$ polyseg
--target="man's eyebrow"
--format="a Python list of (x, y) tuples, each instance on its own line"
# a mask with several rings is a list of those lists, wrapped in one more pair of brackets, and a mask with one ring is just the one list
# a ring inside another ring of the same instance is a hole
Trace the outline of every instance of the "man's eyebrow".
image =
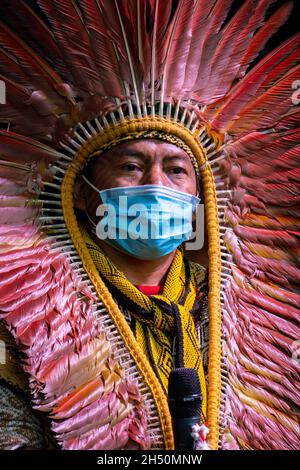
[(166, 157), (165, 158), (169, 160), (173, 160), (173, 159), (185, 161), (189, 161), (189, 156), (187, 155), (181, 154), (179, 155), (166, 155)]
[(130, 156), (139, 157), (147, 157), (143, 151), (135, 149), (123, 149), (119, 151), (118, 152), (118, 156), (121, 157), (126, 157)]
[[(118, 157), (123, 157), (125, 158), (129, 156), (132, 157), (145, 158), (149, 158), (150, 156), (143, 151), (142, 150), (134, 149), (127, 149), (122, 151), (118, 152)], [(183, 161), (189, 161), (189, 156), (186, 154), (169, 154), (167, 151), (166, 154), (163, 159), (169, 159), (167, 160), (175, 159), (179, 159)]]

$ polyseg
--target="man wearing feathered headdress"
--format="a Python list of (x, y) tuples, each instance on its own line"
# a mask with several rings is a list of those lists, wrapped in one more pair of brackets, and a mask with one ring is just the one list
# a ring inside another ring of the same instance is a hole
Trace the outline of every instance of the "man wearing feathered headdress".
[[(174, 438), (167, 398), (169, 373), (175, 368), (196, 369), (203, 397), (199, 423), (207, 422), (209, 448), (257, 449), (294, 448), (298, 447), (296, 373), (300, 365), (292, 352), (299, 337), (296, 284), (300, 274), (296, 260), (297, 241), (295, 229), (299, 214), (296, 204), (298, 112), (290, 93), (299, 75), (299, 33), (293, 36), (248, 70), (272, 34), (285, 22), (292, 10), (291, 1), (268, 13), (272, 0), (246, 0), (237, 11), (232, 10), (233, 1), (209, 0), (37, 0), (35, 11), (24, 0), (3, 1), (6, 21), (0, 28), (0, 79), (5, 83), (6, 104), (0, 107), (0, 120), (6, 130), (0, 131), (1, 234), (0, 239), (0, 298), (1, 337), (6, 353), (1, 370), (1, 402), (4, 425), (0, 445), (5, 448), (45, 448), (44, 436), (51, 436), (55, 445), (65, 449), (173, 449)], [(192, 229), (198, 234), (197, 215), (200, 201), (205, 206), (208, 259), (208, 270), (190, 259)], [(46, 417), (48, 429), (42, 432), (42, 415)]]

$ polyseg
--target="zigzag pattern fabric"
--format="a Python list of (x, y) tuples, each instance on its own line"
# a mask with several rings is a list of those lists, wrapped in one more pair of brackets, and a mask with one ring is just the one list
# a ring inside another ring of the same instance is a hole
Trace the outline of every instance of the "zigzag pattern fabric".
[[(124, 307), (129, 310), (135, 321), (135, 335), (138, 342), (154, 369), (166, 393), (168, 388), (168, 378), (173, 366), (195, 368), (198, 372), (203, 396), (202, 411), (202, 420), (206, 420), (206, 408), (207, 404), (205, 379), (200, 349), (192, 313), (198, 305), (196, 297), (196, 283), (188, 262), (183, 255), (182, 250), (177, 250), (165, 282), (162, 295), (154, 295), (148, 296), (139, 291), (139, 289), (129, 282), (125, 276), (90, 237), (87, 232), (83, 229), (85, 241), (96, 267), (103, 277), (113, 296)], [(173, 350), (174, 337), (176, 339)]]

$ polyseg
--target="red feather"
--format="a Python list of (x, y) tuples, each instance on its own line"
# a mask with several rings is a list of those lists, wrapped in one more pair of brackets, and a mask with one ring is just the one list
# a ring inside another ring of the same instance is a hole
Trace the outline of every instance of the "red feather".
[(290, 50), (290, 54), (286, 57), (282, 57), (282, 60), (276, 64), (274, 66), (268, 73), (265, 79), (262, 83), (261, 87), (263, 91), (275, 84), (282, 78), (284, 74), (285, 74), (295, 66), (299, 64), (300, 56), (300, 52), (299, 41), (296, 46)]
[(99, 3), (95, 0), (83, 0), (81, 3), (86, 26), (90, 36), (93, 47), (96, 67), (101, 78), (102, 95), (123, 97), (124, 96), (124, 92), (122, 84), (122, 79), (128, 79), (128, 70), (124, 75), (124, 64), (118, 60), (111, 38), (109, 35), (102, 9), (99, 8)]
[(54, 39), (53, 34), (46, 24), (24, 0), (1, 0), (0, 9), (0, 15), (4, 18), (7, 25), (21, 36), (32, 49), (39, 50), (39, 55), (47, 57), (55, 66), (64, 75), (64, 79), (70, 80), (68, 71), (63, 65), (62, 53)]
[(63, 83), (61, 79), (57, 73), (45, 62), (13, 32), (3, 23), (0, 23), (0, 40), (3, 47), (18, 57), (20, 65), (26, 68), (26, 70), (36, 81), (36, 83), (41, 83), (41, 86), (45, 85), (45, 80), (49, 84), (51, 88), (56, 84), (58, 85)]
[[(199, 74), (209, 76), (210, 72), (209, 60), (213, 54), (218, 40), (220, 36), (219, 32), (227, 16), (233, 0), (218, 0), (212, 8), (212, 2), (208, 0), (199, 0), (196, 5), (192, 25), (192, 36), (189, 53), (187, 59), (184, 86), (184, 90), (187, 95), (190, 93), (190, 90), (197, 89), (197, 82)], [(206, 68), (204, 64), (208, 64)]]
[[(129, 43), (130, 48), (137, 67), (137, 71), (140, 75), (139, 78), (141, 83), (149, 83), (150, 75), (151, 50), (150, 45), (150, 38), (147, 31), (147, 14), (151, 17), (153, 16), (153, 2), (150, 0), (123, 0), (119, 3), (119, 7), (121, 10), (121, 14), (124, 19), (124, 26)], [(148, 13), (148, 7), (150, 11)]]
[(209, 78), (205, 81), (198, 82), (195, 95), (199, 97), (200, 102), (207, 104), (222, 97), (227, 92), (238, 72), (240, 62), (248, 46), (248, 39), (261, 24), (266, 10), (272, 0), (264, 0), (258, 4), (252, 0), (247, 0), (237, 12), (222, 31), (221, 36), (214, 54), (210, 59), (211, 72)]
[(290, 70), (279, 82), (269, 89), (255, 100), (250, 103), (240, 114), (231, 125), (227, 123), (227, 128), (230, 133), (244, 133), (249, 132), (257, 128), (262, 128), (271, 127), (276, 124), (279, 118), (293, 107), (291, 96), (292, 85), (299, 76), (300, 64)]
[(216, 114), (212, 121), (212, 127), (219, 130), (227, 128), (228, 123), (233, 116), (239, 116), (240, 111), (251, 101), (253, 102), (253, 96), (255, 96), (257, 92), (262, 93), (264, 90), (261, 85), (267, 76), (269, 72), (273, 70), (274, 66), (284, 59), (285, 57), (289, 57), (294, 50), (298, 50), (297, 55), (299, 57), (300, 34), (298, 34), (290, 39), (273, 51), (262, 61), (247, 74), (247, 76), (232, 89), (228, 98)]
[(61, 154), (50, 147), (30, 138), (12, 132), (0, 130), (0, 149), (1, 157), (5, 159), (11, 160), (11, 159), (17, 162), (24, 162), (24, 163), (42, 160), (54, 161), (60, 158)]
[(74, 0), (63, 0), (50, 2), (46, 0), (38, 0), (38, 3), (47, 16), (52, 26), (57, 43), (63, 53), (65, 62), (72, 77), (74, 83), (79, 91), (95, 93), (99, 82), (98, 76), (95, 69), (93, 61), (93, 52), (91, 47), (90, 40), (82, 19), (80, 10)]
[(193, 7), (194, 0), (180, 0), (177, 9), (170, 27), (171, 31), (166, 46), (166, 54), (164, 58), (164, 65), (162, 71), (162, 96), (168, 99), (172, 96), (180, 99), (180, 94), (184, 81), (184, 73), (186, 62), (188, 57), (192, 34), (191, 31), (192, 18), (191, 11)]
[(160, 68), (163, 64), (163, 60), (166, 50), (166, 46), (170, 33), (170, 28), (168, 28), (171, 20), (171, 16), (172, 6), (171, 2), (166, 2), (162, 0), (152, 0), (153, 16), (153, 24), (151, 29), (152, 35), (151, 33), (152, 54), (154, 57), (154, 64), (155, 62), (154, 73), (155, 81), (158, 80)]
[(293, 8), (293, 3), (294, 2), (290, 1), (280, 7), (266, 22), (258, 31), (251, 42), (249, 47), (247, 51), (242, 60), (239, 72), (239, 77), (242, 77), (250, 63), (256, 58), (260, 51), (262, 51), (270, 37), (285, 23), (289, 16)]
[(297, 109), (295, 109), (286, 114), (280, 119), (276, 125), (276, 131), (278, 132), (282, 132), (293, 128), (299, 126), (300, 118), (300, 111)]
[(50, 103), (42, 92), (32, 92), (18, 84), (0, 75), (0, 79), (4, 79), (6, 86), (6, 103), (7, 104), (0, 106), (0, 118), (4, 117), (5, 122), (13, 122), (14, 130), (20, 133), (24, 133), (36, 138), (44, 136), (53, 132), (56, 120), (55, 110), (54, 106)]
[(34, 80), (30, 78), (22, 68), (19, 63), (16, 57), (11, 54), (5, 50), (0, 48), (0, 73), (4, 76), (17, 82), (21, 85), (28, 88), (33, 86)]
[(235, 232), (237, 236), (245, 240), (252, 242), (260, 243), (271, 246), (275, 245), (291, 247), (298, 247), (298, 241), (297, 237), (293, 234), (288, 233), (284, 231), (253, 228), (239, 226), (235, 228)]

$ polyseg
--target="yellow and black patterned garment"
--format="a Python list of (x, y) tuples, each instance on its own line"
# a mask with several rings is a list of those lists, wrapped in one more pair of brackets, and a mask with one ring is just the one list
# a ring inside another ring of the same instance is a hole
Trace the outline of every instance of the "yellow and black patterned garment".
[[(194, 273), (191, 269), (190, 262), (185, 258), (181, 249), (177, 249), (171, 266), (167, 275), (162, 294), (147, 296), (131, 283), (117, 267), (101, 250), (84, 229), (82, 229), (84, 238), (93, 260), (97, 268), (114, 298), (122, 307), (130, 313), (132, 320), (130, 324), (137, 341), (150, 362), (165, 392), (167, 392), (169, 373), (175, 367), (184, 367), (193, 368), (198, 371), (203, 397), (202, 414), (202, 420), (206, 419), (206, 385), (202, 358), (193, 315), (199, 308), (199, 286), (196, 282)], [(204, 289), (205, 283), (203, 282), (200, 288)]]

